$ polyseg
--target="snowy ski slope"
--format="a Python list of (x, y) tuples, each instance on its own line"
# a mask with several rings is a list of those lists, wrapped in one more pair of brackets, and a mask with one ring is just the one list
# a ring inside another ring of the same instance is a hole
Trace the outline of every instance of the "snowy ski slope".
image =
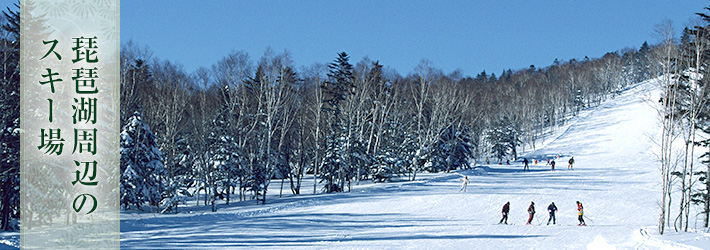
[[(195, 207), (193, 200), (176, 215), (158, 215), (146, 213), (123, 212), (121, 224), (121, 249), (439, 249), (710, 249), (710, 236), (702, 233), (676, 233), (667, 229), (668, 235), (658, 236), (656, 230), (660, 184), (659, 170), (651, 137), (659, 131), (656, 111), (652, 107), (658, 93), (649, 81), (635, 86), (597, 108), (585, 111), (569, 122), (535, 151), (522, 153), (524, 157), (541, 159), (537, 166), (531, 163), (531, 171), (523, 172), (519, 161), (509, 165), (486, 165), (456, 173), (418, 174), (418, 181), (375, 184), (368, 183), (355, 187), (351, 193), (309, 195), (313, 184), (304, 183), (304, 195), (277, 199), (278, 183), (272, 182), (267, 206), (254, 205), (254, 201), (233, 203), (229, 206), (220, 206), (218, 212), (212, 214), (206, 206)], [(554, 201), (559, 209), (556, 226), (546, 226), (547, 218), (546, 206)], [(587, 227), (577, 226), (576, 201), (584, 202)], [(507, 201), (512, 202), (508, 225), (498, 225), (502, 205)], [(531, 201), (535, 201), (537, 212), (533, 225), (525, 225), (528, 216), (526, 210)], [(560, 155), (554, 173), (544, 164), (546, 155)], [(461, 175), (468, 175), (470, 180), (467, 192), (459, 192)], [(567, 169), (567, 160), (571, 155), (577, 160), (573, 171)]]

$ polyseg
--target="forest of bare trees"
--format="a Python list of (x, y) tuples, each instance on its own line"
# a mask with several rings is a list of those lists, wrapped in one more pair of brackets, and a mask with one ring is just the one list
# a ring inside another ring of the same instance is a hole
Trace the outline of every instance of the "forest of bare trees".
[[(643, 44), (640, 50), (630, 49), (605, 54), (601, 57), (556, 61), (551, 66), (502, 71), (499, 75), (482, 72), (474, 77), (463, 77), (460, 72), (445, 73), (434, 67), (432, 62), (424, 60), (410, 73), (404, 76), (366, 57), (354, 64), (345, 52), (336, 54), (332, 63), (297, 68), (288, 51), (278, 53), (268, 48), (257, 60), (242, 51), (232, 51), (212, 66), (187, 73), (174, 63), (154, 58), (149, 49), (129, 41), (122, 47), (122, 120), (126, 121), (137, 111), (155, 136), (154, 144), (162, 153), (163, 172), (155, 171), (157, 183), (153, 185), (163, 202), (161, 211), (174, 210), (186, 194), (206, 205), (214, 204), (214, 200), (252, 199), (264, 203), (265, 191), (277, 189), (298, 194), (303, 192), (302, 180), (308, 174), (324, 185), (321, 191), (314, 185), (312, 193), (345, 191), (362, 181), (387, 181), (393, 178), (416, 179), (417, 171), (435, 172), (466, 168), (475, 160), (490, 156), (501, 161), (516, 159), (521, 150), (535, 149), (535, 143), (584, 109), (598, 105), (630, 85), (653, 76), (650, 70), (650, 54), (661, 47)], [(126, 202), (126, 210), (134, 207)]]

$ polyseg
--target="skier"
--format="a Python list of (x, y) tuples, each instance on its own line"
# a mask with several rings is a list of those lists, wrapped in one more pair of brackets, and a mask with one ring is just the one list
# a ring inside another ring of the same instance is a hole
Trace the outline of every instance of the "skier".
[(548, 211), (550, 216), (548, 220), (547, 225), (551, 224), (550, 223), (551, 220), (553, 224), (556, 224), (556, 219), (555, 214), (557, 210), (557, 208), (553, 201), (548, 207)]
[(487, 156), (485, 159), (486, 164), (489, 164), (489, 160)]
[(569, 163), (568, 168), (569, 169), (573, 169), (573, 165), (574, 161), (573, 157), (571, 157), (568, 162)]
[(525, 157), (523, 161), (524, 167), (524, 171), (527, 170), (529, 171), (529, 162)]
[(529, 218), (527, 222), (527, 225), (530, 225), (534, 217), (535, 212), (534, 203), (535, 202), (531, 202), (531, 203), (527, 211), (528, 211), (529, 215)]
[(553, 159), (550, 163), (552, 171), (554, 171), (555, 166), (555, 162)]
[(538, 163), (538, 159), (534, 159), (534, 165), (536, 165), (537, 167)]
[(467, 177), (468, 176), (463, 176), (465, 177), (461, 179), (462, 181), (462, 186), (460, 190), (461, 193), (461, 191), (466, 192), (466, 188), (468, 183), (469, 183), (469, 181)]
[(583, 206), (581, 202), (577, 201), (576, 200), (578, 213), (579, 226), (586, 226), (586, 224), (583, 219)]
[(502, 216), (503, 216), (499, 223), (499, 224), (504, 223), (504, 224), (508, 224), (507, 222), (509, 210), (510, 204), (510, 202), (508, 202), (503, 206), (502, 211)]

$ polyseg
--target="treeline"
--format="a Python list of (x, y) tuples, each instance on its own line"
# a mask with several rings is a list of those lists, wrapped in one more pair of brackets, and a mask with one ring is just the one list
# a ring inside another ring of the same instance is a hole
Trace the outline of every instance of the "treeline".
[[(328, 65), (318, 64), (297, 69), (288, 52), (277, 53), (269, 49), (255, 62), (246, 52), (233, 51), (211, 66), (188, 73), (172, 62), (152, 58), (150, 50), (128, 41), (121, 49), (121, 119), (124, 123), (124, 138), (140, 137), (142, 145), (133, 142), (130, 153), (143, 148), (158, 154), (143, 154), (139, 160), (134, 152), (122, 158), (122, 204), (125, 209), (139, 208), (146, 201), (163, 211), (175, 211), (186, 195), (213, 207), (216, 200), (254, 199), (258, 202), (265, 202), (266, 189), (274, 189), (273, 179), (282, 194), (284, 188), (296, 195), (306, 188), (314, 192), (341, 192), (362, 181), (387, 181), (397, 176), (415, 180), (417, 172), (439, 172), (469, 167), (477, 158), (489, 156), (502, 160), (516, 160), (518, 150), (535, 147), (535, 142), (585, 108), (597, 105), (632, 84), (651, 77), (651, 54), (658, 48), (644, 43), (639, 50), (629, 49), (608, 53), (599, 58), (555, 62), (549, 67), (502, 71), (499, 75), (482, 72), (474, 77), (463, 76), (460, 72), (444, 73), (424, 60), (411, 73), (403, 76), (367, 58), (353, 64), (346, 53), (340, 53)], [(313, 174), (316, 183), (322, 183), (322, 188), (302, 186), (306, 174)]]

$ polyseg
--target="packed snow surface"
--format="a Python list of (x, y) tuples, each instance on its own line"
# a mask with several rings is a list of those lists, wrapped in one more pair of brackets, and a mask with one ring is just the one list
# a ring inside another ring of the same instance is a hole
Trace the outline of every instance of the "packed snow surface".
[[(670, 228), (664, 236), (658, 236), (656, 227), (659, 213), (660, 187), (660, 172), (655, 152), (657, 147), (651, 139), (659, 133), (657, 113), (653, 106), (658, 97), (653, 82), (646, 82), (635, 86), (598, 107), (583, 111), (539, 144), (537, 150), (524, 152), (522, 156), (531, 160), (531, 171), (523, 171), (520, 161), (505, 165), (492, 164), (450, 173), (420, 173), (414, 182), (403, 181), (374, 184), (363, 182), (348, 193), (312, 195), (312, 182), (304, 184), (302, 195), (277, 198), (280, 182), (271, 182), (267, 205), (254, 205), (255, 201), (233, 202), (228, 206), (222, 204), (214, 214), (205, 206), (196, 207), (193, 199), (176, 215), (158, 215), (151, 213), (123, 212), (121, 224), (121, 249), (446, 249), (710, 249), (710, 237), (697, 227), (698, 233), (676, 233)], [(557, 225), (546, 225), (548, 218), (547, 207), (552, 201), (558, 206)], [(576, 200), (584, 203), (586, 226), (577, 226)], [(509, 225), (499, 225), (502, 205), (511, 202)], [(527, 209), (531, 201), (535, 202), (537, 213), (531, 225), (525, 225), (528, 217)], [(460, 192), (462, 174), (468, 176), (470, 181), (466, 192)], [(557, 162), (556, 171), (545, 165), (548, 156)], [(567, 168), (568, 157), (575, 157), (574, 170)], [(531, 159), (539, 159), (535, 166)]]

